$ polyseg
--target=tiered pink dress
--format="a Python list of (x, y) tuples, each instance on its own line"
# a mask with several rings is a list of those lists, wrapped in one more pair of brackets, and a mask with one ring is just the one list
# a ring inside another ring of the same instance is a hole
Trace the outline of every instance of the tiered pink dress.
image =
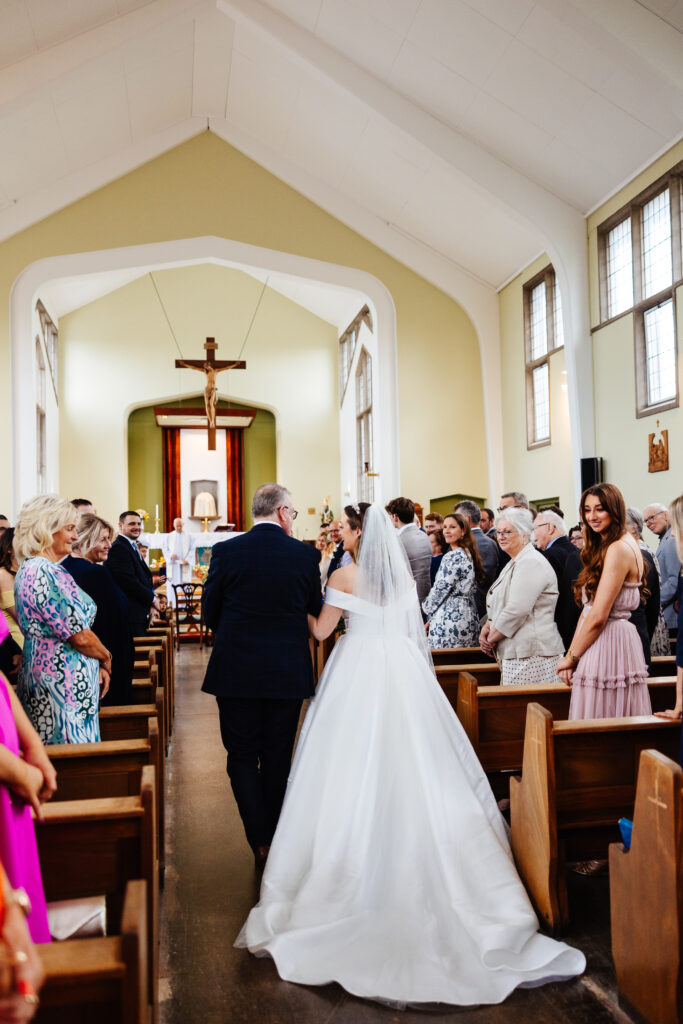
[[(628, 619), (640, 602), (640, 583), (624, 583), (614, 602), (607, 622), (602, 632), (581, 657), (573, 676), (569, 719), (582, 719), (622, 717), (652, 714), (647, 679), (648, 674), (641, 642), (635, 627)], [(583, 621), (593, 606), (584, 600)]]

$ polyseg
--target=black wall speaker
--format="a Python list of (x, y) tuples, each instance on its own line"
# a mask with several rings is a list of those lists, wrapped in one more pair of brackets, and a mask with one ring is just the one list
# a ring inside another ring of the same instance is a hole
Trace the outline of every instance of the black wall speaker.
[(603, 473), (603, 460), (601, 457), (581, 458), (581, 486), (582, 492), (587, 488), (600, 483), (604, 482)]

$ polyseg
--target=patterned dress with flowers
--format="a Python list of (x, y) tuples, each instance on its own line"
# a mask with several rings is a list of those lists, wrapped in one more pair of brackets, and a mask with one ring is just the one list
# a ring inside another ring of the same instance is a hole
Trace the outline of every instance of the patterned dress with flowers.
[(17, 694), (27, 714), (44, 744), (94, 742), (100, 739), (98, 714), (99, 696), (99, 662), (78, 652), (69, 641), (72, 636), (91, 627), (96, 613), (96, 606), (92, 599), (79, 588), (72, 577), (62, 566), (39, 556), (24, 560), (15, 578), (15, 606), (25, 641)]

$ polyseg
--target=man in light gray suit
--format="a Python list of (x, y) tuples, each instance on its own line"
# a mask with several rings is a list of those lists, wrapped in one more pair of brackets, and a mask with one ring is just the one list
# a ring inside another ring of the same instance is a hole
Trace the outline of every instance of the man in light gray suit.
[(399, 537), (406, 551), (413, 577), (416, 583), (418, 597), (421, 605), (431, 589), (430, 572), (432, 553), (430, 539), (415, 523), (415, 504), (409, 499), (400, 497), (392, 500), (386, 505), (386, 509), (399, 533)]
[(643, 510), (643, 519), (645, 524), (659, 539), (656, 555), (661, 575), (660, 601), (662, 611), (667, 627), (676, 630), (678, 621), (677, 613), (674, 607), (681, 567), (667, 509), (661, 503), (652, 503)]

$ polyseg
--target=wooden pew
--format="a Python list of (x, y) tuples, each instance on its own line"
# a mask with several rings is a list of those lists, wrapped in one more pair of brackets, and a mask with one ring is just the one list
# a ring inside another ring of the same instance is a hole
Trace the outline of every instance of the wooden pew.
[(159, 734), (163, 734), (163, 720), (164, 710), (163, 691), (158, 687), (155, 704), (136, 704), (101, 707), (99, 711), (100, 734), (102, 740), (144, 738), (147, 734), (147, 718), (156, 716), (159, 722)]
[(541, 919), (556, 932), (568, 922), (568, 912), (565, 870), (566, 862), (605, 858), (609, 842), (618, 838), (617, 819), (632, 816), (638, 761), (641, 749), (653, 748), (674, 757), (678, 752), (681, 724), (649, 716), (627, 718), (553, 722), (552, 714), (536, 702), (528, 705), (524, 743), (522, 776), (510, 778), (511, 844), (518, 870)]
[(496, 685), (500, 683), (500, 668), (494, 661), (487, 664), (481, 663), (464, 663), (460, 665), (451, 665), (435, 666), (436, 677), (444, 693), (453, 707), (457, 709), (458, 691), (458, 683), (460, 674), (466, 672), (473, 676), (480, 685)]
[(164, 634), (148, 634), (134, 639), (136, 657), (145, 657), (151, 652), (153, 656), (153, 664), (158, 664), (160, 685), (168, 689), (169, 707), (172, 722), (174, 702), (174, 656), (170, 652), (168, 635)]
[(146, 883), (142, 880), (128, 881), (123, 904), (119, 935), (63, 941), (37, 945), (46, 978), (40, 993), (40, 1006), (35, 1024), (90, 1024), (95, 1020), (100, 1024), (147, 1024), (149, 1016), (147, 911)]
[(123, 919), (123, 905), (127, 882), (141, 877), (146, 883), (146, 921), (148, 938), (148, 989), (153, 1018), (156, 1018), (158, 965), (158, 872), (155, 773), (153, 765), (143, 767), (139, 794), (133, 796), (46, 803), (42, 809), (42, 819), (35, 821), (41, 870), (46, 899), (50, 901), (105, 895), (107, 901), (108, 931), (119, 935)]
[(612, 949), (619, 989), (634, 1008), (651, 1024), (678, 1024), (683, 1018), (683, 771), (679, 765), (657, 751), (646, 750), (641, 753), (636, 795), (631, 849), (627, 852), (621, 844), (612, 844), (609, 849), (611, 922)]
[(653, 676), (676, 676), (676, 662), (675, 655), (667, 656), (653, 656), (651, 660), (652, 662), (650, 673)]
[(58, 782), (57, 799), (61, 801), (83, 800), (127, 796), (139, 793), (143, 769), (147, 765), (153, 765), (155, 772), (155, 791), (157, 804), (158, 848), (160, 875), (162, 882), (165, 865), (165, 780), (163, 754), (163, 745), (160, 740), (158, 719), (155, 715), (146, 721), (147, 735), (141, 738), (104, 740), (97, 743), (52, 745), (46, 750), (57, 772)]
[(495, 666), (496, 662), (483, 652), (479, 646), (475, 647), (442, 649), (431, 649), (432, 661), (435, 666), (456, 665), (478, 663), (482, 663)]
[(162, 650), (165, 676), (169, 684), (170, 712), (170, 719), (169, 727), (172, 732), (175, 709), (175, 651), (173, 643), (172, 628), (162, 626), (157, 628), (151, 626), (144, 638), (150, 646), (160, 645)]
[[(462, 672), (459, 677), (456, 713), (486, 773), (521, 770), (527, 707), (530, 702), (539, 703), (551, 713), (554, 721), (568, 719), (571, 688), (562, 683), (550, 683), (541, 685), (481, 686), (471, 672)], [(657, 679), (649, 678), (648, 685), (653, 711), (664, 710), (675, 703), (675, 678), (666, 676)]]
[[(164, 741), (166, 752), (168, 752), (171, 728), (171, 705), (170, 688), (164, 664), (163, 655), (161, 648), (147, 645), (141, 647), (136, 639), (135, 659), (136, 667), (140, 661), (148, 662), (150, 667), (150, 677), (154, 678), (156, 672), (156, 685), (162, 688), (164, 692), (165, 716), (165, 724)], [(134, 679), (136, 670), (134, 668)]]

